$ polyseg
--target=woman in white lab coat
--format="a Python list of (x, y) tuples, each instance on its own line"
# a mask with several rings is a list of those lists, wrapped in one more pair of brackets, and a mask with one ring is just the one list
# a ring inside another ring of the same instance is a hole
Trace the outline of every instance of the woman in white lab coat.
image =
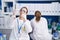
[(41, 17), (41, 13), (38, 11), (35, 12), (35, 16), (31, 21), (31, 26), (32, 24), (33, 31), (30, 35), (33, 40), (52, 40), (52, 36), (53, 35), (49, 34), (48, 29), (47, 20), (45, 18)]
[(26, 7), (22, 7), (20, 11), (20, 16), (19, 17), (15, 19), (12, 25), (13, 29), (11, 35), (10, 36), (10, 40), (30, 40), (28, 33), (30, 33), (32, 31), (32, 27), (31, 27), (29, 19), (28, 21), (26, 17), (28, 11)]

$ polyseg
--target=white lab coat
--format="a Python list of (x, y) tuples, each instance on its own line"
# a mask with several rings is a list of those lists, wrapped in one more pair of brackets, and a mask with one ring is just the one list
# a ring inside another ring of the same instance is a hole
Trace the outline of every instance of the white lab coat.
[[(31, 28), (30, 22), (31, 21), (27, 20), (26, 21), (23, 25), (20, 31), (20, 35), (18, 32), (18, 28), (17, 23), (18, 25), (17, 20), (18, 19), (19, 21), (19, 25), (20, 24), (24, 22), (21, 20), (20, 21), (19, 18), (17, 18), (16, 18), (13, 23), (12, 25), (13, 29), (11, 35), (10, 36), (10, 40), (30, 40), (28, 33), (30, 33), (32, 30), (32, 26)], [(24, 28), (25, 26), (25, 30)]]
[(31, 21), (31, 26), (32, 24), (33, 31), (30, 35), (33, 40), (52, 40), (52, 36), (53, 35), (49, 34), (48, 29), (47, 20), (45, 18), (41, 17), (40, 21), (38, 22), (37, 23), (35, 19), (37, 18), (35, 16)]

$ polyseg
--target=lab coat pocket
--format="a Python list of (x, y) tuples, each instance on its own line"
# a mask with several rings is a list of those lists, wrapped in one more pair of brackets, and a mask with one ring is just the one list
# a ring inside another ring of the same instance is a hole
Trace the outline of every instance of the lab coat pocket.
[(22, 30), (23, 33), (26, 32), (25, 25), (24, 27), (23, 25)]
[(26, 31), (25, 26), (23, 27), (23, 31)]

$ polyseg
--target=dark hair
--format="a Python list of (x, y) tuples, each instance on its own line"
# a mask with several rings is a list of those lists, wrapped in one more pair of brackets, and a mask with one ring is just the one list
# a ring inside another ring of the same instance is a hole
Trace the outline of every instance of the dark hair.
[(26, 8), (28, 7), (22, 7), (20, 10), (20, 11), (24, 8), (27, 10), (26, 14), (27, 12), (28, 14), (28, 9)]
[(35, 16), (36, 14), (36, 13), (40, 13), (41, 15), (41, 12), (37, 10), (36, 12), (35, 10)]

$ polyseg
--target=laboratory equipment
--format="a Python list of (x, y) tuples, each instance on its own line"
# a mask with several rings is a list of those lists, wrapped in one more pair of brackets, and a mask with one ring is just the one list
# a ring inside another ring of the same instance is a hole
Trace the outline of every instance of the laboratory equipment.
[(7, 40), (6, 37), (5, 33), (4, 35), (3, 33), (3, 40)]
[(59, 39), (59, 33), (57, 29), (57, 23), (56, 22), (52, 22), (52, 30), (53, 40), (55, 40)]
[(0, 40), (3, 40), (2, 36), (3, 36), (1, 32), (0, 34)]

